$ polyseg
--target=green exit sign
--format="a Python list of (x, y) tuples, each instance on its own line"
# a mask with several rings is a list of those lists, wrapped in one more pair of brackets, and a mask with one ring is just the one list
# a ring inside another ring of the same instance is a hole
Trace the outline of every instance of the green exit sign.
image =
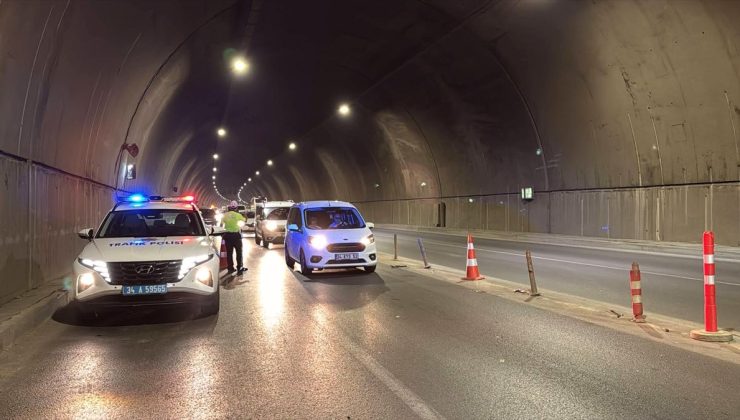
[(534, 192), (532, 187), (523, 187), (525, 188), (521, 188), (521, 199), (524, 200), (532, 200), (533, 198)]

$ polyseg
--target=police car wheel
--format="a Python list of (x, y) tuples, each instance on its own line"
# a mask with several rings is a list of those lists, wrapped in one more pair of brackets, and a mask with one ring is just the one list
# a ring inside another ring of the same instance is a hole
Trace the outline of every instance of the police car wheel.
[(270, 247), (270, 243), (264, 240), (262, 241), (262, 245), (265, 249), (269, 249)]
[(363, 267), (365, 272), (370, 273), (372, 273), (376, 271), (376, 265), (372, 265), (374, 266), (367, 266)]
[(256, 245), (260, 246), (259, 245), (261, 244), (261, 241), (259, 237), (255, 234), (255, 241)]
[(207, 316), (214, 315), (219, 313), (220, 307), (220, 287), (212, 295), (208, 297), (201, 307), (201, 316)]

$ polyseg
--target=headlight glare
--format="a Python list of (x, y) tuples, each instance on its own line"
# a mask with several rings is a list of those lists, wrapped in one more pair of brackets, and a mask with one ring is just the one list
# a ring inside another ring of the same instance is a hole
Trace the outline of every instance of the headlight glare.
[(93, 285), (95, 281), (93, 272), (88, 272), (80, 275), (79, 274), (77, 287), (78, 293), (85, 291)]
[(202, 254), (204, 255), (200, 255), (192, 257), (187, 257), (182, 260), (180, 271), (177, 279), (183, 279), (187, 273), (191, 270), (196, 266), (208, 260), (212, 256), (207, 254)]
[(366, 246), (367, 246), (375, 242), (374, 236), (375, 235), (371, 234), (370, 235), (361, 239), (361, 243)]
[(327, 240), (325, 236), (320, 235), (318, 236), (313, 236), (309, 238), (309, 241), (312, 246), (316, 249), (324, 249), (327, 245), (328, 244)]
[(208, 268), (204, 267), (202, 267), (197, 270), (196, 275), (196, 280), (201, 283), (208, 286), (213, 286), (213, 281), (211, 272)]
[(277, 223), (274, 221), (267, 221), (265, 224), (265, 228), (268, 230), (273, 231), (277, 229)]

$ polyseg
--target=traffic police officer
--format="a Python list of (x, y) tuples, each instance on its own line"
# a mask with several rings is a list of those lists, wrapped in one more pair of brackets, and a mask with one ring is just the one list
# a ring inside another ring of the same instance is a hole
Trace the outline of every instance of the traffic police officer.
[[(228, 207), (228, 211), (224, 215), (222, 220), (226, 233), (222, 234), (226, 245), (228, 266), (228, 273), (232, 275), (235, 271), (240, 273), (247, 270), (243, 265), (242, 241), (241, 232), (241, 226), (246, 220), (241, 214), (237, 212), (238, 204), (236, 201), (231, 201)], [(236, 249), (236, 270), (234, 268), (234, 260), (233, 253)]]

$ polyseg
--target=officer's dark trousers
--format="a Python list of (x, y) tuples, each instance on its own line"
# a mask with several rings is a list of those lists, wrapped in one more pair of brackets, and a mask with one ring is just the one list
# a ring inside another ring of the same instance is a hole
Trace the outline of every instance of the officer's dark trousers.
[(240, 233), (227, 232), (223, 234), (223, 238), (225, 242), (227, 254), (228, 267), (228, 271), (234, 271), (234, 250), (236, 250), (236, 268), (240, 270), (243, 266), (242, 238)]

